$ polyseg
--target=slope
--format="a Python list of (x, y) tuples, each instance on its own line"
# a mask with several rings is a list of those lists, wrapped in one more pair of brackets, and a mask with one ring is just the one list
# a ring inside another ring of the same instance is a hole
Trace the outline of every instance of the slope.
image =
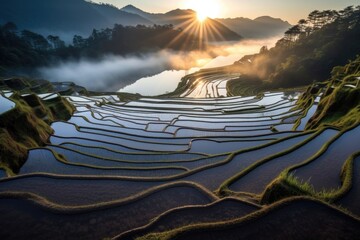
[(68, 36), (75, 33), (88, 35), (94, 28), (98, 29), (112, 26), (116, 23), (126, 25), (149, 24), (153, 23), (137, 15), (121, 11), (111, 5), (97, 4), (88, 2), (81, 0), (50, 0), (46, 1), (38, 0), (25, 1), (19, 0), (10, 1), (4, 0), (0, 0), (0, 23), (5, 23), (10, 21), (16, 23), (20, 29), (26, 29), (45, 34), (56, 34), (63, 35), (65, 32)]

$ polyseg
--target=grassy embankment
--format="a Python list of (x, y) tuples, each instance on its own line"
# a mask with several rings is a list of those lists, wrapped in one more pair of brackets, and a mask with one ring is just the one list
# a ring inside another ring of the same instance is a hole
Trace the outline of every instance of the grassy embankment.
[[(357, 59), (342, 67), (335, 67), (332, 72), (332, 78), (326, 83), (312, 86), (305, 92), (300, 100), (300, 104), (307, 104), (313, 101), (313, 94), (316, 88), (322, 87), (322, 91), (318, 88), (318, 93), (323, 92), (323, 94), (317, 110), (313, 117), (309, 121), (306, 127), (307, 130), (313, 130), (328, 126), (333, 126), (345, 132), (359, 125), (360, 117), (360, 87), (359, 83), (360, 79), (360, 56)], [(267, 188), (261, 197), (261, 202), (266, 204), (274, 202), (286, 197), (292, 196), (305, 195), (316, 197), (316, 198), (332, 202), (336, 201), (348, 191), (351, 187), (353, 175), (353, 161), (360, 153), (354, 153), (345, 163), (341, 172), (341, 177), (342, 185), (340, 189), (335, 189), (329, 192), (325, 191), (317, 192), (314, 189), (309, 183), (300, 181), (291, 174), (291, 171), (301, 166), (309, 164), (318, 157), (325, 152), (333, 141), (323, 145), (323, 148), (314, 156), (303, 163), (284, 170)]]
[(53, 131), (50, 126), (53, 121), (62, 120), (66, 120), (70, 118), (74, 110), (73, 106), (63, 98), (59, 96), (48, 100), (43, 100), (33, 94), (22, 96), (16, 91), (10, 98), (16, 104), (14, 108), (0, 115), (0, 166), (7, 171), (9, 175), (16, 173), (25, 162), (28, 154), (28, 149), (43, 146), (48, 143), (48, 139)]

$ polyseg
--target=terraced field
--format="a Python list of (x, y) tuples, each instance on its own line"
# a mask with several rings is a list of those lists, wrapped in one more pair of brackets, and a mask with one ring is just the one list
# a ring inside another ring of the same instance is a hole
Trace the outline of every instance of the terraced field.
[[(260, 239), (278, 235), (279, 239), (301, 239), (308, 238), (335, 239), (341, 236), (344, 240), (358, 238), (360, 226), (359, 217), (359, 156), (360, 148), (358, 143), (360, 127), (356, 125), (346, 130), (327, 126), (316, 130), (305, 130), (306, 124), (318, 107), (319, 96), (314, 94), (311, 106), (304, 107), (296, 102), (301, 93), (268, 92), (262, 95), (250, 97), (226, 97), (226, 82), (236, 76), (223, 73), (202, 77), (191, 83), (189, 88), (177, 97), (142, 98), (134, 101), (121, 101), (117, 95), (99, 96), (67, 96), (68, 100), (76, 107), (76, 111), (68, 122), (52, 122), (54, 131), (46, 147), (30, 149), (27, 161), (16, 176), (8, 176), (0, 168), (0, 225), (5, 227), (0, 232), (0, 239), (101, 239), (105, 238), (128, 239), (247, 239), (255, 236)], [(269, 205), (264, 203), (264, 198), (273, 184), (286, 173), (297, 181), (314, 185), (314, 195), (297, 197), (290, 190)], [(4, 92), (0, 99), (12, 107)], [(44, 99), (51, 99), (54, 95), (40, 95)], [(353, 187), (349, 192), (342, 189), (349, 187), (349, 180)], [(314, 198), (329, 195), (335, 197), (319, 198), (329, 203)], [(329, 232), (318, 229), (333, 229)]]

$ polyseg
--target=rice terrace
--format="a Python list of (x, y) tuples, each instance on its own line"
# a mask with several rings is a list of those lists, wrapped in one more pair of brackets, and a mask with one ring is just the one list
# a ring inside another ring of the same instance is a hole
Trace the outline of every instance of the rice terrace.
[[(14, 55), (4, 51), (24, 39), (7, 25), (1, 25), (0, 42), (5, 50), (0, 50), (1, 59), (13, 58), (0, 64), (0, 239), (115, 239), (119, 240), (212, 239), (360, 239), (360, 47), (358, 43), (360, 31), (360, 7), (349, 7), (339, 11), (311, 13), (308, 18), (291, 27), (272, 48), (262, 47), (259, 53), (243, 56), (231, 65), (199, 68), (177, 80), (177, 88), (155, 96), (104, 89), (91, 89), (91, 84), (82, 87), (78, 82), (56, 82), (34, 75), (38, 72), (27, 69), (25, 64), (16, 65)], [(65, 61), (62, 57), (77, 49), (77, 45), (45, 50), (23, 43), (22, 48), (32, 48), (32, 54)], [(195, 21), (204, 25), (206, 21), (225, 32), (226, 21), (203, 13)], [(91, 58), (90, 49), (111, 43), (93, 45), (94, 36), (78, 51)], [(142, 12), (140, 16), (152, 22), (165, 20), (156, 14)], [(187, 40), (198, 48), (198, 37), (189, 40), (190, 33), (183, 30)], [(145, 27), (129, 28), (125, 31), (147, 31)], [(161, 31), (182, 32), (165, 26)], [(95, 6), (117, 8), (113, 6), (86, 2)], [(206, 49), (216, 52), (211, 40)], [(33, 64), (37, 67), (53, 66), (49, 63)], [(343, 46), (341, 53), (333, 51)], [(200, 48), (209, 42), (201, 41)], [(158, 25), (151, 29), (158, 32)]]

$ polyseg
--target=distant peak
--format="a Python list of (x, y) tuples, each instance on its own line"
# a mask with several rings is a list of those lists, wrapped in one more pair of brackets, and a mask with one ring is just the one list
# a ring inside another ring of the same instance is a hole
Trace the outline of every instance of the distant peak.
[(188, 13), (186, 14), (191, 13), (195, 13), (195, 11), (191, 9), (184, 9), (176, 8), (178, 9), (172, 10), (166, 13), (167, 14), (181, 14)]
[(138, 8), (133, 5), (129, 4), (129, 5), (124, 6), (126, 7), (121, 8), (121, 10), (131, 10), (142, 11), (142, 10)]
[(130, 5), (126, 5), (125, 7), (122, 8), (137, 8), (133, 5), (129, 4)]
[[(270, 16), (260, 16), (256, 18), (253, 20), (262, 19), (277, 19), (275, 18), (274, 18)], [(278, 19), (280, 18), (276, 18)]]
[(262, 16), (255, 18), (254, 21), (263, 21), (261, 22), (268, 21), (277, 21), (285, 23), (289, 23), (288, 22), (283, 20), (280, 18), (276, 18), (269, 16)]

